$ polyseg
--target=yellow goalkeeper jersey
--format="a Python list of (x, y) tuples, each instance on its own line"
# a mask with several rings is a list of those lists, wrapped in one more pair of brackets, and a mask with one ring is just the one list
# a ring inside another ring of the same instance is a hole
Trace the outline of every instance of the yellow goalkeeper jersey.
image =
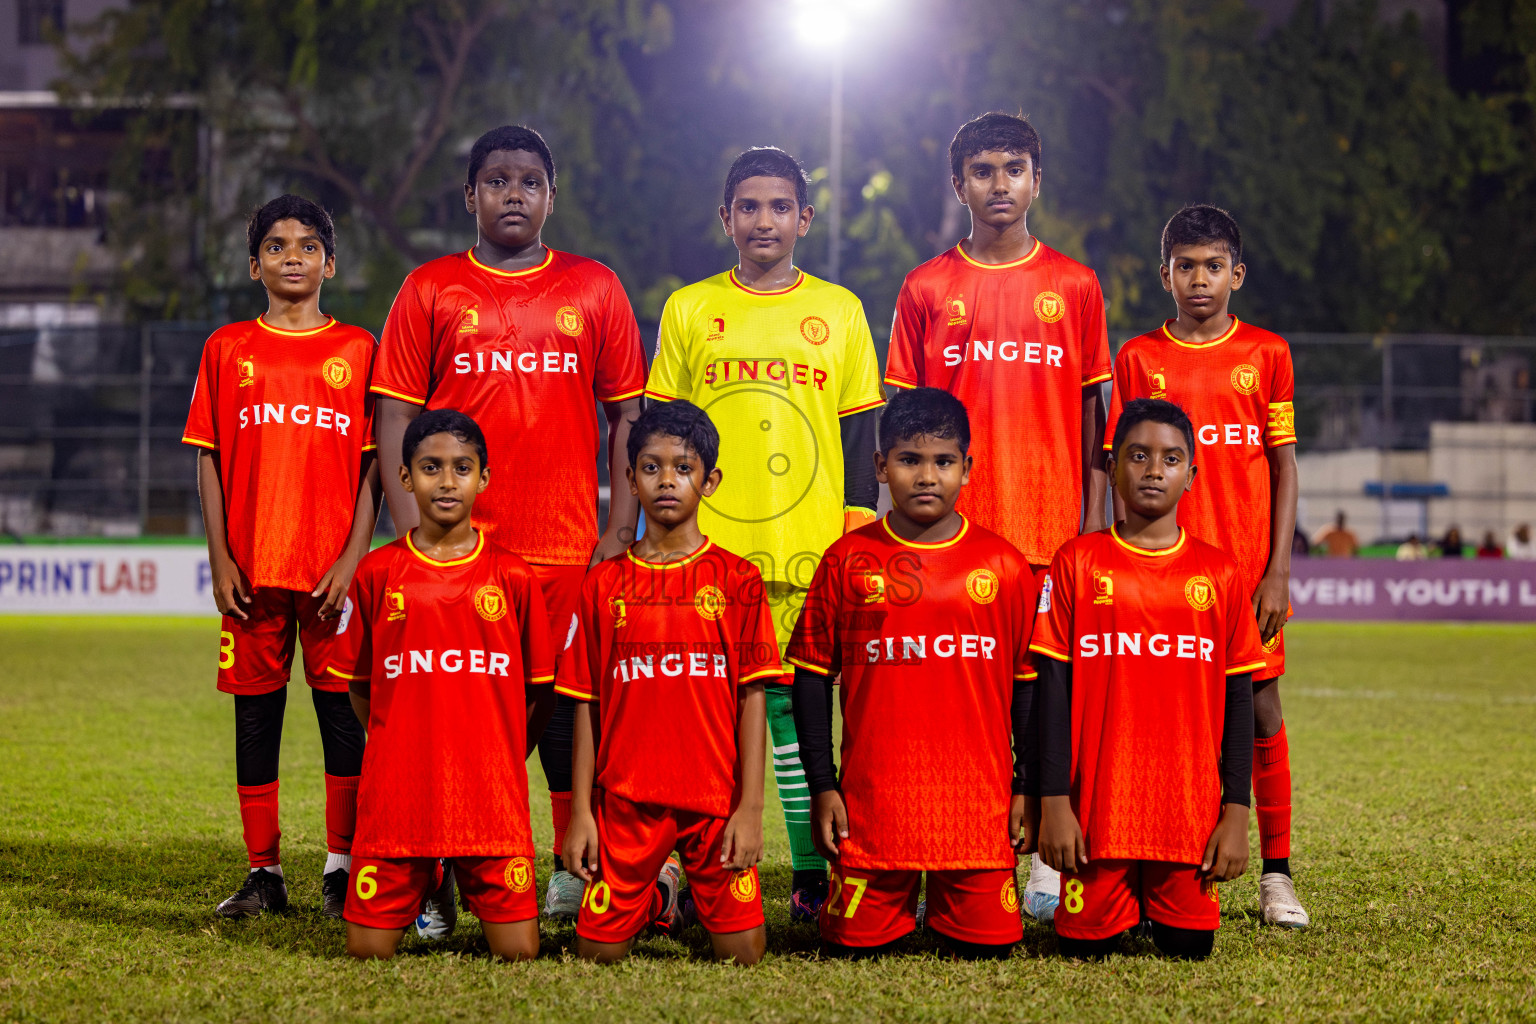
[(722, 484), (700, 507), (700, 529), (723, 547), (760, 565), (765, 580), (807, 587), (824, 550), (842, 534), (845, 474), (839, 418), (882, 405), (878, 365), (869, 328), (860, 300), (846, 289), (801, 272), (793, 285), (775, 292), (758, 292), (742, 286), (733, 269), (675, 291), (668, 300), (661, 318), (659, 344), (646, 389), (648, 397), (668, 401), (686, 398), (707, 411), (719, 432)]

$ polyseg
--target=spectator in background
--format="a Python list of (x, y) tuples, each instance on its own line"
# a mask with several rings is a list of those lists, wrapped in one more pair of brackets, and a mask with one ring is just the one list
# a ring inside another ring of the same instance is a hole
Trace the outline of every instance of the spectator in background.
[(1396, 561), (1408, 561), (1425, 560), (1428, 556), (1428, 550), (1416, 533), (1410, 535), (1406, 542), (1400, 545), (1396, 552)]
[(1493, 531), (1489, 530), (1485, 534), (1482, 544), (1476, 551), (1476, 557), (1482, 559), (1499, 559), (1504, 557), (1504, 553), (1497, 540)]
[(1515, 528), (1509, 540), (1506, 550), (1506, 556), (1511, 559), (1526, 560), (1536, 560), (1536, 543), (1533, 543), (1529, 524), (1522, 523)]
[(1308, 557), (1311, 552), (1311, 547), (1306, 535), (1298, 525), (1294, 528), (1291, 552), (1293, 557)]
[(1322, 547), (1325, 555), (1332, 558), (1348, 558), (1357, 557), (1359, 550), (1359, 543), (1354, 533), (1347, 528), (1345, 513), (1340, 509), (1336, 515), (1336, 520), (1333, 525), (1325, 529), (1317, 539), (1317, 543)]
[(1448, 529), (1440, 544), (1440, 556), (1444, 558), (1464, 558), (1464, 546), (1458, 527), (1452, 524)]

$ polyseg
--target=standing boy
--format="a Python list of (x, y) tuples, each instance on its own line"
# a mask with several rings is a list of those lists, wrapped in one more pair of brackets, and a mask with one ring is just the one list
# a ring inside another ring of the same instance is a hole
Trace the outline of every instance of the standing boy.
[(1122, 933), (1150, 918), (1153, 941), (1166, 955), (1199, 959), (1210, 954), (1220, 917), (1215, 883), (1241, 876), (1248, 859), (1248, 792), (1252, 747), (1251, 673), (1264, 665), (1257, 628), (1236, 566), (1229, 557), (1180, 528), (1176, 509), (1195, 476), (1193, 430), (1183, 411), (1166, 401), (1141, 399), (1127, 404), (1118, 424), (1109, 469), (1126, 516), (1110, 529), (1070, 540), (1058, 551), (1042, 589), (1038, 625), (1030, 646), (1040, 659), (1040, 857), (1064, 875), (1055, 923), (1063, 955), (1094, 958), (1113, 951)]
[[(941, 390), (925, 388), (896, 394), (881, 416), (877, 473), (890, 488), (892, 509), (888, 516), (835, 542), (819, 566), (789, 651), (795, 667), (794, 704), (812, 796), (817, 844), (833, 862), (831, 890), (819, 917), (823, 940), (834, 950), (876, 951), (914, 929), (920, 887), (927, 872), (927, 922), (960, 956), (1005, 956), (1022, 935), (1015, 875), (1016, 848), (1030, 848), (1022, 772), (1015, 769), (1012, 741), (1025, 734), (1033, 688), (1027, 645), (1034, 618), (1035, 585), (1028, 565), (1011, 544), (954, 511), (972, 470), (968, 417), (961, 402)], [(841, 673), (843, 721), (841, 778), (833, 768), (830, 722), (833, 680)]]
[(302, 638), (304, 668), (320, 726), (325, 763), (327, 856), (322, 882), (324, 913), (339, 918), (345, 896), (364, 736), (347, 703), (345, 683), (326, 673), (334, 652), (336, 623), (357, 563), (369, 550), (378, 498), (368, 379), (375, 346), (370, 334), (320, 313), (321, 284), (335, 273), (334, 227), (327, 211), (300, 196), (284, 195), (257, 209), (247, 224), (250, 276), (266, 288), (269, 308), (259, 319), (221, 327), (206, 342), (182, 442), (199, 447), (198, 479), (216, 606), (222, 616), (217, 689), (235, 695), (237, 786), (249, 871), (241, 888), (217, 907), (226, 918), (287, 909), (287, 890), (281, 865), (278, 805), (280, 742), (296, 635)]
[(1266, 664), (1253, 672), (1255, 731), (1253, 784), (1263, 863), (1260, 885), (1261, 916), (1265, 923), (1304, 929), (1310, 921), (1296, 895), (1290, 874), (1291, 775), (1278, 683), (1285, 667), (1283, 629), (1289, 610), (1288, 586), (1298, 493), (1293, 404), (1294, 374), (1288, 346), (1282, 337), (1244, 323), (1227, 312), (1231, 297), (1244, 281), (1241, 235), (1233, 217), (1212, 205), (1181, 209), (1165, 226), (1161, 246), (1163, 287), (1172, 293), (1179, 313), (1157, 330), (1128, 341), (1117, 356), (1110, 422), (1112, 430), (1126, 403), (1137, 398), (1165, 398), (1183, 407), (1194, 421), (1201, 483), (1180, 503), (1179, 522), (1197, 538), (1222, 548), (1233, 558), (1259, 627)]
[(539, 947), (538, 912), (525, 759), (537, 737), (529, 728), (539, 693), (552, 685), (554, 666), (540, 584), (531, 566), (473, 526), (472, 510), (489, 480), (486, 439), (472, 419), (456, 411), (438, 409), (414, 419), (403, 436), (401, 485), (416, 501), (420, 522), (402, 538), (366, 556), (352, 585), (352, 609), (339, 630), (347, 655), (331, 672), (350, 682), (352, 704), (370, 732), (358, 801), (357, 864), (346, 906), (348, 952), (357, 957), (389, 959), (432, 887), (441, 858), (452, 858), (467, 905), (480, 919), (493, 955), (510, 960), (536, 957)]
[(646, 534), (625, 553), (593, 568), (583, 583), (570, 695), (577, 699), (572, 826), (566, 836), (565, 861), (588, 885), (576, 926), (578, 955), (607, 962), (625, 956), (641, 929), (654, 921), (669, 926), (675, 915), (677, 864), (657, 882), (674, 849), (681, 853), (698, 919), (709, 930), (716, 958), (756, 964), (767, 944), (756, 864), (761, 857), (765, 711), (764, 682), (778, 679), (782, 670), (760, 572), (701, 533), (696, 516), (701, 500), (715, 493), (723, 475), (716, 465), (720, 437), (706, 413), (688, 401), (651, 405), (630, 432), (628, 480), (646, 515)]
[[(1099, 384), (1112, 376), (1103, 297), (1095, 272), (1041, 243), (1028, 230), (1027, 214), (1041, 187), (1041, 140), (1033, 126), (1022, 117), (993, 111), (960, 126), (950, 146), (951, 186), (971, 215), (970, 236), (908, 274), (898, 297), (884, 381), (898, 388), (939, 387), (959, 397), (973, 417), (979, 459), (960, 508), (972, 521), (1004, 536), (1041, 575), (1059, 546), (1080, 531), (1091, 532), (1104, 526), (1105, 478), (1103, 468), (1104, 409)], [(1050, 921), (1059, 880), (1035, 858), (1025, 896), (1026, 909), (1043, 921)]]
[[(561, 653), (570, 638), (577, 596), (586, 567), (623, 550), (636, 525), (636, 503), (623, 487), (612, 487), (607, 528), (600, 538), (596, 528), (599, 440), (592, 403), (601, 401), (608, 424), (610, 480), (621, 479), (628, 426), (638, 412), (645, 381), (644, 354), (633, 312), (617, 276), (601, 263), (544, 246), (540, 235), (556, 195), (554, 160), (542, 136), (523, 126), (503, 126), (484, 134), (471, 149), (464, 192), (466, 209), (477, 219), (478, 239), (473, 249), (431, 261), (409, 274), (385, 325), (371, 388), (379, 397), (379, 433), (385, 489), (398, 536), (417, 523), (415, 506), (398, 484), (397, 452), (406, 425), (425, 409), (460, 409), (485, 427), (493, 462), (519, 466), (518, 478), (539, 481), (536, 501), (510, 475), (476, 505), (476, 525), (534, 566), (544, 592), (553, 649)], [(556, 867), (544, 910), (552, 916), (575, 916), (581, 887), (559, 861), (570, 810), (570, 741), (575, 702), (559, 700), (539, 749), (551, 795)], [(452, 923), (429, 911), (424, 934), (446, 934)], [(446, 914), (452, 908), (447, 879), (434, 908)]]
[[(719, 218), (739, 253), (737, 267), (674, 292), (664, 308), (657, 353), (646, 395), (663, 402), (687, 398), (705, 409), (721, 429), (724, 486), (702, 503), (700, 528), (717, 543), (754, 561), (763, 572), (780, 647), (787, 645), (815, 567), (826, 547), (846, 531), (874, 519), (878, 495), (871, 459), (881, 397), (876, 356), (862, 305), (850, 291), (810, 276), (793, 265), (794, 246), (813, 221), (805, 173), (793, 156), (766, 146), (741, 153), (727, 175)], [(788, 689), (768, 687), (768, 711), (775, 770), (792, 856), (791, 920), (813, 920), (827, 890), (826, 867), (812, 841), (807, 794)]]

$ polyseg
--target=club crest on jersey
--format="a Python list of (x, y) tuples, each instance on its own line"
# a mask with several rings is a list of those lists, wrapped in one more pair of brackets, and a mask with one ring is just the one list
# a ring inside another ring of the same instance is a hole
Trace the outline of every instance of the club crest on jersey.
[(255, 385), (255, 372), (254, 361), (250, 359), (237, 359), (238, 386), (244, 387)]
[(1051, 599), (1053, 588), (1053, 580), (1048, 573), (1044, 578), (1042, 584), (1039, 599), (1037, 605), (1037, 613), (1046, 613), (1050, 611), (1051, 607)]
[(1244, 363), (1234, 367), (1231, 373), (1231, 383), (1235, 390), (1244, 395), (1251, 395), (1257, 393), (1259, 386), (1259, 370), (1250, 364)]
[(624, 599), (617, 597), (612, 597), (609, 602), (609, 606), (613, 616), (613, 624), (614, 628), (619, 628), (627, 625), (626, 605)]
[(507, 602), (504, 594), (500, 587), (495, 584), (487, 584), (478, 589), (475, 594), (474, 603), (477, 612), (484, 620), (492, 622), (497, 621), (505, 616), (507, 612)]
[(1113, 605), (1114, 588), (1111, 570), (1102, 571), (1095, 569), (1092, 573), (1093, 585), (1095, 594), (1094, 605)]
[(948, 326), (954, 326), (967, 324), (967, 314), (962, 295), (946, 300), (945, 306), (948, 317)]
[(1261, 644), (1262, 650), (1267, 654), (1274, 654), (1278, 649), (1282, 641), (1282, 633), (1277, 632), (1270, 640)]
[(877, 571), (866, 570), (853, 573), (852, 579), (858, 581), (857, 590), (863, 598), (863, 604), (885, 604), (885, 582), (883, 574)]
[(387, 612), (387, 621), (402, 621), (406, 618), (405, 596), (402, 589), (387, 588), (384, 595)]
[(578, 337), (582, 332), (584, 324), (582, 316), (577, 308), (569, 304), (560, 308), (556, 314), (556, 325), (561, 332), (571, 337)]
[(821, 317), (813, 315), (804, 318), (800, 325), (800, 330), (803, 337), (810, 344), (817, 346), (823, 345), (828, 339), (830, 335), (830, 329), (826, 321)]
[(984, 568), (975, 570), (968, 574), (966, 581), (966, 592), (975, 603), (982, 604), (989, 604), (993, 602), (998, 594), (999, 586), (998, 576), (990, 570)]
[(1187, 581), (1184, 590), (1186, 599), (1192, 608), (1197, 611), (1206, 611), (1213, 607), (1216, 601), (1215, 587), (1211, 580), (1203, 575), (1197, 575)]
[(472, 306), (464, 309), (461, 314), (458, 329), (458, 334), (473, 334), (479, 332), (479, 315), (477, 307)]
[(733, 875), (729, 884), (729, 891), (736, 900), (743, 903), (751, 902), (756, 896), (758, 891), (758, 881), (755, 867), (747, 870), (738, 872)]
[(1272, 403), (1269, 407), (1269, 426), (1271, 433), (1285, 436), (1294, 434), (1294, 403), (1286, 402)]
[(726, 600), (724, 593), (718, 587), (711, 584), (706, 584), (697, 591), (694, 600), (694, 606), (699, 615), (703, 618), (710, 621), (718, 621), (725, 614)]
[(534, 872), (533, 865), (527, 857), (514, 857), (508, 861), (505, 871), (504, 879), (506, 887), (511, 891), (520, 893), (529, 891), (532, 887), (534, 879)]
[(1041, 321), (1047, 323), (1054, 323), (1058, 321), (1064, 316), (1066, 309), (1065, 300), (1058, 294), (1051, 291), (1044, 291), (1036, 295), (1033, 305), (1034, 312)]
[(1155, 400), (1161, 400), (1166, 399), (1167, 395), (1166, 386), (1166, 378), (1164, 373), (1160, 371), (1158, 372), (1149, 374), (1149, 381), (1152, 386), (1152, 391), (1149, 397)]
[(725, 331), (725, 320), (721, 317), (710, 318), (711, 329), (707, 335), (706, 340), (710, 342), (724, 341)]
[(1005, 912), (1011, 915), (1018, 913), (1019, 903), (1016, 881), (1011, 874), (1004, 879), (1000, 894), (1000, 902)]
[(349, 363), (343, 358), (338, 356), (327, 359), (322, 368), (322, 375), (326, 383), (333, 388), (338, 390), (346, 388), (352, 382), (352, 370)]

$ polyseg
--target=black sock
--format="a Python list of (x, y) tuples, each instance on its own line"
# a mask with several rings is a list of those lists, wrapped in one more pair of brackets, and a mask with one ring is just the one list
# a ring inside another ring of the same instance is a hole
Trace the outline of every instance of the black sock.
[(828, 890), (828, 880), (825, 871), (820, 869), (800, 869), (792, 872), (792, 890), (808, 889), (824, 898)]
[(1151, 931), (1153, 941), (1157, 948), (1166, 956), (1179, 959), (1198, 960), (1207, 958), (1212, 953), (1215, 930), (1200, 930), (1180, 928), (1166, 925), (1153, 921)]
[(971, 961), (992, 959), (997, 960), (1006, 959), (1012, 954), (1014, 943), (998, 944), (989, 944), (975, 943), (944, 936), (944, 942), (959, 959)]
[(1080, 939), (1058, 936), (1058, 951), (1062, 956), (1075, 959), (1101, 959), (1117, 951), (1123, 933), (1101, 939)]
[(895, 940), (877, 946), (863, 947), (849, 946), (824, 940), (821, 947), (823, 955), (832, 958), (859, 960), (879, 957), (889, 952), (899, 940)]
[(1289, 877), (1291, 874), (1288, 857), (1286, 858), (1264, 858), (1262, 861), (1262, 873), (1280, 873)]
[(553, 860), (553, 870), (558, 872), (566, 869), (562, 858), (559, 854), (555, 854)]

